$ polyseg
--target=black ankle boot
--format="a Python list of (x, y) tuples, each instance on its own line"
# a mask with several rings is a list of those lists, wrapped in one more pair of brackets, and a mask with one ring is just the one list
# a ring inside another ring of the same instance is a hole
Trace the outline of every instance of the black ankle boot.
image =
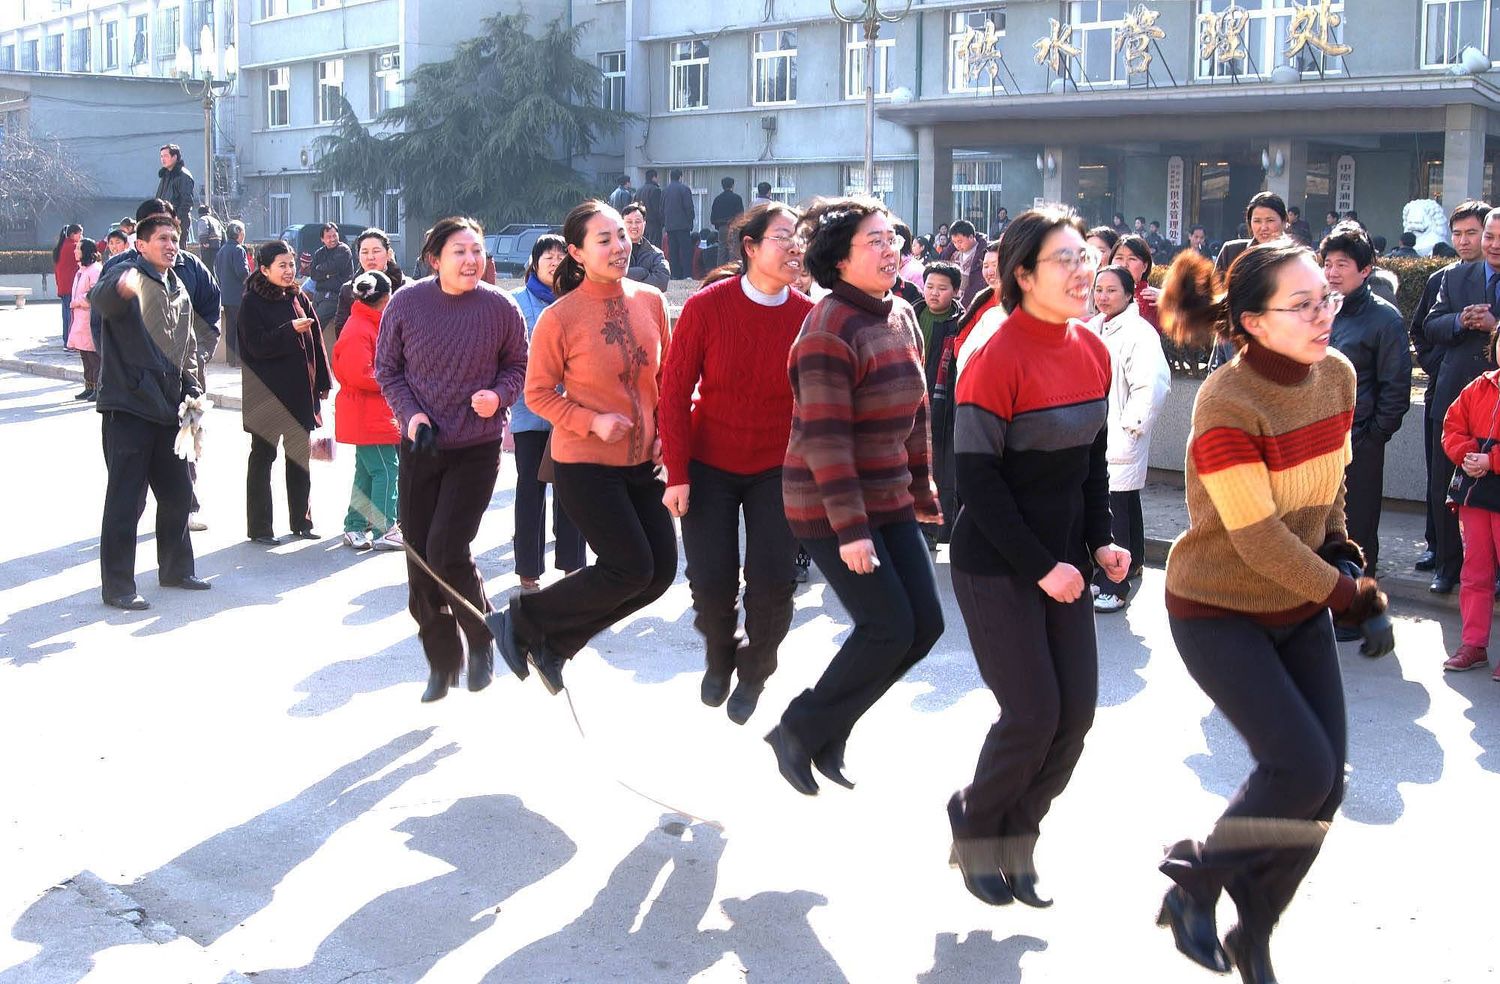
[(516, 637), (513, 620), (508, 607), (485, 614), (484, 621), (493, 638), (507, 666), (517, 678), (524, 680), (529, 676), (526, 649)]
[(564, 660), (543, 646), (528, 652), (528, 659), (537, 672), (549, 694), (554, 695), (565, 689), (562, 676)]
[(738, 725), (744, 725), (753, 714), (758, 705), (758, 701), (764, 686), (764, 683), (748, 683), (742, 679), (736, 686), (727, 703), (726, 712), (731, 721)]
[(494, 653), (494, 648), (492, 644), (487, 644), (470, 652), (468, 662), (467, 687), (470, 692), (482, 691), (493, 681)]
[(839, 740), (826, 745), (813, 759), (813, 765), (821, 774), (836, 784), (848, 789), (855, 789), (855, 783), (847, 778), (843, 773), (844, 764), (845, 740)]
[(732, 671), (732, 667), (723, 669), (711, 667), (705, 671), (700, 687), (700, 698), (705, 705), (711, 707), (718, 707), (723, 705), (730, 692)]
[(965, 827), (961, 794), (955, 792), (946, 805), (954, 840), (949, 864), (958, 867), (966, 888), (979, 900), (993, 906), (1010, 905), (1015, 899), (998, 867), (998, 838), (969, 838)]
[(447, 696), (450, 687), (459, 685), (459, 674), (457, 670), (451, 672), (434, 669), (430, 673), (427, 687), (420, 699), (425, 703), (440, 700)]
[(1269, 951), (1269, 936), (1245, 931), (1241, 926), (1235, 926), (1224, 937), (1224, 948), (1233, 964), (1239, 971), (1243, 984), (1278, 984), (1270, 962)]
[(1230, 969), (1229, 958), (1218, 940), (1214, 908), (1200, 904), (1182, 886), (1174, 886), (1164, 896), (1157, 920), (1157, 925), (1171, 928), (1177, 949), (1191, 960), (1208, 969), (1220, 973), (1227, 973)]
[(764, 737), (775, 753), (780, 773), (793, 788), (805, 795), (817, 795), (818, 787), (811, 773), (810, 757), (801, 743), (783, 724), (779, 724)]

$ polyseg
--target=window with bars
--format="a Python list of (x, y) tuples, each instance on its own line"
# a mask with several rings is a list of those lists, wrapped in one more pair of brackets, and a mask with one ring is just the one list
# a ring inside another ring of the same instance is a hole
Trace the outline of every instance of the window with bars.
[(34, 39), (23, 42), (21, 52), (21, 71), (37, 71), (39, 67), (39, 41)]
[(344, 193), (339, 189), (318, 192), (316, 203), (316, 218), (319, 223), (333, 222), (338, 223), (343, 221), (343, 205)]
[(280, 236), (291, 224), (291, 199), (289, 194), (270, 194), (268, 198), (268, 223), (269, 227), (267, 235), (271, 237)]
[(75, 72), (88, 72), (92, 70), (92, 32), (90, 28), (86, 27), (72, 30), (69, 40), (68, 50), (69, 58), (69, 70)]
[(1423, 17), (1422, 68), (1444, 68), (1457, 63), (1463, 50), (1470, 46), (1487, 55), (1489, 27), (1489, 4), (1483, 0), (1424, 0), (1422, 12)]
[(971, 68), (983, 54), (991, 26), (999, 44), (1003, 44), (1005, 32), (1005, 9), (1002, 5), (954, 12), (949, 15), (948, 56), (948, 92), (957, 93), (990, 89), (992, 76), (988, 71), (973, 72)]
[(769, 196), (771, 200), (791, 204), (797, 203), (797, 170), (795, 166), (787, 165), (760, 165), (750, 169), (750, 182), (752, 194), (759, 195), (757, 188), (763, 182), (771, 184)]
[[(863, 25), (859, 24), (848, 24), (845, 30), (845, 99), (863, 99), (865, 92), (865, 72), (864, 67), (866, 48)], [(875, 98), (888, 98), (895, 87), (892, 56), (895, 46), (895, 37), (877, 37), (875, 45), (873, 87)]]
[(794, 103), (796, 99), (796, 84), (798, 44), (796, 30), (770, 30), (755, 32), (753, 39), (754, 72), (752, 101), (753, 105), (781, 105)]
[(259, 0), (258, 7), (259, 11), (259, 15), (262, 19), (284, 15), (288, 12), (287, 7), (287, 0)]
[(708, 108), (709, 41), (696, 40), (673, 42), (670, 48), (670, 68), (671, 84), (669, 110), (674, 111)]
[[(890, 163), (875, 163), (874, 168), (874, 184), (873, 193), (875, 197), (887, 202), (895, 187), (895, 174), (894, 165)], [(864, 164), (844, 165), (844, 195), (865, 195), (870, 193), (866, 187)]]
[(625, 105), (625, 51), (614, 51), (600, 52), (597, 57), (597, 65), (601, 75), (601, 107), (607, 110), (624, 111)]
[(181, 39), (181, 8), (174, 6), (158, 10), (153, 50), (154, 59), (168, 61), (175, 65), (176, 51)]
[(0, 70), (16, 70), (16, 52), (14, 43), (5, 45), (0, 45)]
[(344, 90), (344, 59), (331, 59), (317, 62), (317, 122), (322, 123), (335, 123), (342, 113)]
[(267, 93), (267, 128), (289, 127), (290, 85), (290, 70), (287, 66), (268, 69), (266, 73)]
[(120, 40), (119, 33), (120, 21), (110, 21), (103, 24), (102, 52), (103, 70), (113, 70), (119, 68), (120, 60)]
[(63, 63), (63, 45), (64, 39), (62, 34), (49, 35), (45, 38), (44, 57), (44, 67), (46, 71), (58, 72), (62, 71)]
[(1002, 200), (1004, 163), (1000, 160), (956, 160), (953, 165), (952, 190), (954, 207), (953, 215), (968, 220), (982, 231), (990, 231), (999, 208), (1006, 203)]
[(400, 189), (388, 189), (376, 202), (371, 214), (375, 227), (384, 231), (390, 236), (399, 236), (401, 216), (400, 203)]

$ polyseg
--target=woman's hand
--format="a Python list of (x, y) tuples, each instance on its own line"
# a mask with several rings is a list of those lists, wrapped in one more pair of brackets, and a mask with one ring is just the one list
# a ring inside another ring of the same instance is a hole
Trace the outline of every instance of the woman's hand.
[(1070, 564), (1058, 562), (1051, 571), (1037, 582), (1042, 591), (1057, 602), (1067, 604), (1077, 600), (1082, 594), (1085, 588), (1084, 580), (1078, 569)]
[(690, 487), (687, 483), (667, 487), (662, 500), (671, 515), (678, 518), (684, 516), (688, 510), (690, 494)]
[(840, 557), (849, 569), (855, 574), (871, 574), (880, 564), (873, 541), (869, 538), (864, 538), (840, 546)]
[(406, 433), (409, 441), (415, 442), (418, 427), (424, 425), (431, 426), (430, 418), (424, 413), (417, 413), (409, 420)]
[(1106, 575), (1112, 581), (1118, 583), (1122, 582), (1128, 574), (1131, 561), (1131, 556), (1129, 551), (1112, 544), (1098, 548), (1095, 554), (1095, 559)]
[(307, 334), (311, 332), (314, 324), (314, 319), (310, 318), (298, 318), (292, 320), (291, 324), (295, 331), (300, 334)]
[(1142, 288), (1141, 293), (1142, 298), (1153, 303), (1157, 302), (1160, 298), (1161, 292), (1159, 288), (1153, 286), (1149, 285)]
[(1490, 471), (1490, 461), (1488, 453), (1478, 452), (1465, 454), (1461, 467), (1465, 474), (1473, 478), (1479, 478), (1486, 474)]
[(590, 425), (590, 432), (607, 444), (616, 443), (625, 437), (633, 425), (629, 418), (617, 413), (600, 413), (595, 415)]
[(471, 406), (473, 410), (479, 417), (488, 419), (496, 413), (499, 407), (499, 397), (493, 390), (484, 389), (474, 393), (471, 398)]

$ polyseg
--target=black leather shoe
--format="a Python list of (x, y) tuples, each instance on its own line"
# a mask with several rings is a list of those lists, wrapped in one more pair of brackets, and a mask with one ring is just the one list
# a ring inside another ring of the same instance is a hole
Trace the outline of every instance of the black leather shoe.
[(813, 765), (817, 771), (834, 783), (847, 789), (854, 789), (856, 784), (843, 774), (844, 762), (845, 741), (839, 740), (824, 747), (813, 759)]
[(174, 581), (161, 581), (160, 586), (167, 588), (176, 588), (197, 591), (210, 590), (214, 586), (208, 581), (192, 575), (187, 575)]
[(753, 714), (758, 705), (758, 701), (764, 687), (763, 683), (751, 683), (741, 680), (737, 685), (728, 700), (726, 711), (730, 720), (737, 725), (744, 725)]
[(507, 608), (487, 613), (484, 617), (485, 624), (494, 639), (507, 666), (519, 679), (526, 679), (530, 672), (526, 657), (526, 649), (519, 642), (515, 634), (513, 621)]
[(138, 593), (104, 598), (104, 602), (107, 606), (128, 611), (142, 611), (150, 608), (150, 603)]
[(312, 529), (307, 529), (303, 530), (292, 530), (292, 536), (297, 539), (312, 540), (318, 540), (322, 538)]
[(458, 685), (459, 671), (446, 672), (434, 669), (430, 673), (427, 687), (420, 699), (424, 703), (433, 702), (447, 697), (450, 687)]
[(716, 668), (710, 668), (705, 671), (700, 687), (700, 697), (703, 703), (710, 707), (720, 707), (729, 695), (731, 683), (732, 668), (720, 670)]
[(1414, 565), (1415, 571), (1425, 572), (1434, 570), (1436, 566), (1436, 559), (1434, 551), (1428, 550), (1422, 553)]
[(268, 546), (278, 546), (280, 542), (278, 538), (270, 534), (262, 534), (249, 537), (249, 541), (255, 543)]
[(817, 795), (819, 790), (810, 769), (810, 757), (798, 739), (788, 731), (783, 724), (778, 724), (764, 739), (773, 749), (781, 775), (797, 791), (805, 795)]
[(1450, 594), (1454, 589), (1456, 585), (1456, 579), (1439, 575), (1433, 579), (1429, 587), (1429, 591), (1434, 594), (1445, 595)]
[(1269, 959), (1269, 940), (1244, 931), (1237, 925), (1227, 933), (1224, 939), (1224, 947), (1230, 959), (1238, 970), (1243, 984), (1278, 984)]
[(989, 905), (1002, 906), (1012, 904), (1014, 897), (998, 867), (998, 839), (974, 839), (967, 836), (960, 793), (953, 793), (947, 805), (947, 811), (954, 838), (949, 863), (959, 869), (965, 886), (977, 899)]
[(1157, 925), (1171, 928), (1177, 949), (1194, 962), (1212, 971), (1225, 974), (1231, 969), (1228, 956), (1218, 940), (1214, 908), (1202, 906), (1182, 887), (1174, 886), (1165, 894), (1157, 919)]
[(469, 692), (479, 692), (486, 688), (493, 681), (494, 659), (494, 646), (488, 644), (469, 653), (466, 685)]
[(527, 659), (536, 670), (545, 688), (550, 695), (555, 695), (565, 689), (562, 674), (564, 660), (543, 647), (527, 652)]
[(1002, 874), (1014, 898), (1026, 905), (1035, 908), (1047, 908), (1054, 904), (1052, 899), (1040, 896), (1036, 890), (1038, 876), (1034, 873), (1009, 873), (1002, 870)]

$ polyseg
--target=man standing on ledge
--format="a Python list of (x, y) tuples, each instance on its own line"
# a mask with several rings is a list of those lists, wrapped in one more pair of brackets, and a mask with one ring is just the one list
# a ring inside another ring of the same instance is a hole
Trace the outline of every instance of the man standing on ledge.
[(733, 189), (735, 183), (733, 177), (724, 177), (721, 181), (722, 192), (715, 197), (711, 210), (710, 224), (715, 228), (721, 248), (724, 252), (722, 257), (723, 261), (737, 261), (739, 257), (738, 245), (732, 242), (727, 234), (728, 224), (745, 210), (744, 201)]
[(675, 279), (692, 278), (693, 238), (692, 232), (696, 215), (692, 192), (682, 180), (683, 170), (675, 167), (670, 172), (670, 181), (663, 193), (664, 198), (662, 215), (666, 234), (670, 268)]
[(195, 196), (195, 179), (183, 164), (181, 148), (175, 144), (167, 144), (160, 148), (159, 182), (155, 197), (171, 204), (179, 221), (183, 223), (182, 242), (188, 242), (189, 226), (195, 213), (193, 207)]
[(163, 213), (144, 218), (137, 227), (137, 256), (105, 272), (89, 299), (102, 318), (99, 351), (101, 363), (97, 408), (102, 415), (103, 452), (108, 473), (100, 540), (103, 601), (109, 606), (134, 611), (148, 609), (150, 603), (136, 591), (134, 575), (137, 525), (144, 510), (148, 486), (157, 500), (155, 532), (160, 585), (202, 591), (212, 586), (197, 576), (188, 525), (192, 488), (188, 463), (174, 453), (179, 406), (185, 397), (201, 395), (197, 377), (199, 364), (189, 293), (173, 268), (180, 247), (177, 221)]

